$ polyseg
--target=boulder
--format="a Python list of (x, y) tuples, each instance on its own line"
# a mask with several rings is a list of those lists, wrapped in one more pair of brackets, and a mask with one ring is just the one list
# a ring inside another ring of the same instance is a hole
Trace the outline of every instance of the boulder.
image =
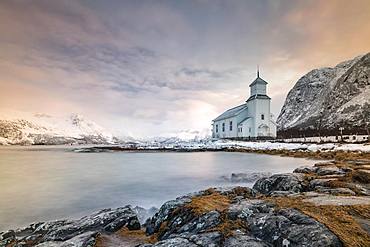
[(345, 171), (344, 171), (336, 166), (332, 165), (333, 166), (321, 166), (316, 170), (316, 174), (320, 176), (331, 175), (340, 175), (345, 174)]
[(335, 178), (317, 178), (319, 179), (314, 179), (309, 182), (309, 186), (308, 186), (309, 188), (308, 189), (313, 191), (314, 190), (318, 189), (319, 188), (323, 188), (327, 187), (328, 182), (338, 180)]
[(247, 224), (248, 236), (243, 236), (243, 239), (248, 239), (248, 237), (264, 241), (254, 245), (244, 245), (247, 246), (342, 246), (341, 241), (327, 227), (306, 215), (294, 209), (276, 209), (273, 204), (258, 200), (246, 200), (234, 205), (232, 205), (229, 210), (229, 216), (233, 219), (239, 219), (243, 221)]
[(305, 190), (304, 180), (304, 176), (303, 174), (295, 173), (289, 173), (287, 174), (277, 174), (267, 178), (262, 178), (256, 181), (256, 182), (253, 187), (253, 189), (263, 194), (267, 194), (267, 195), (275, 191), (288, 191), (293, 193), (297, 193), (302, 192)]
[(159, 210), (153, 217), (148, 219), (145, 224), (146, 226), (146, 233), (150, 235), (158, 231), (163, 222), (165, 222), (171, 214), (175, 209), (188, 203), (192, 200), (190, 196), (184, 196), (186, 197), (181, 197), (174, 200), (171, 200), (165, 203), (161, 206)]
[(318, 167), (312, 166), (303, 166), (298, 168), (297, 168), (292, 172), (295, 173), (302, 173), (307, 174), (316, 173), (316, 172), (318, 169)]

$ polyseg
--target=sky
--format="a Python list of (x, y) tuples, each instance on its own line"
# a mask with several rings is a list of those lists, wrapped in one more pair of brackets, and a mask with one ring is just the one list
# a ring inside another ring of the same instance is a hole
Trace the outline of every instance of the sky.
[(268, 82), (268, 94), (272, 99), (272, 113), (277, 117), (287, 94), (299, 78), (314, 68), (333, 66), (342, 61), (370, 52), (370, 1), (366, 0), (304, 0), (263, 0), (247, 1), (228, 0), (131, 1), (111, 0), (98, 1), (90, 0), (63, 0), (59, 1), (37, 0), (0, 0), (0, 111), (5, 109), (61, 115), (73, 113), (79, 113), (117, 134), (142, 137), (187, 130), (202, 130), (210, 127), (212, 120), (228, 108), (241, 104), (249, 97), (249, 84), (256, 78), (256, 66), (260, 65), (260, 76)]

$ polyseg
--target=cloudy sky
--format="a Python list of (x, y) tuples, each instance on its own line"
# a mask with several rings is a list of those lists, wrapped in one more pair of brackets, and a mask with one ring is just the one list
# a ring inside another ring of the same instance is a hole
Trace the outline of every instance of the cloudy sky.
[(255, 77), (257, 63), (261, 68), (261, 76), (269, 82), (268, 94), (272, 99), (273, 113), (277, 116), (289, 90), (299, 78), (313, 68), (335, 65), (339, 62), (370, 51), (370, 0), (330, 0), (322, 1), (272, 0), (238, 1), (234, 0), (124, 1), (65, 0), (57, 1), (1, 0), (0, 8), (0, 109), (40, 112), (58, 115), (79, 113), (118, 133), (143, 136), (189, 129), (201, 129), (209, 127), (212, 119), (225, 109), (241, 103), (249, 96), (249, 84)]

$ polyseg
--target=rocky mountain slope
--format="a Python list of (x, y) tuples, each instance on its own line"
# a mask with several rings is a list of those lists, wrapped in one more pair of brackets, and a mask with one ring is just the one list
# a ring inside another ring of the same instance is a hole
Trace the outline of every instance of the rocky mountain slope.
[(344, 133), (350, 134), (361, 133), (367, 133), (370, 125), (370, 52), (368, 54), (343, 62), (332, 68), (327, 68), (315, 69), (311, 71), (298, 80), (294, 86), (289, 92), (277, 121), (280, 136), (300, 136), (304, 133), (306, 136), (313, 135), (338, 135), (338, 127), (344, 127)]
[(0, 144), (7, 145), (17, 144), (21, 145), (44, 144), (42, 145), (63, 144), (95, 144), (114, 143), (118, 141), (114, 136), (102, 128), (102, 127), (78, 114), (72, 114), (68, 116), (59, 117), (43, 114), (36, 114), (21, 112), (9, 112), (2, 111), (0, 115)]

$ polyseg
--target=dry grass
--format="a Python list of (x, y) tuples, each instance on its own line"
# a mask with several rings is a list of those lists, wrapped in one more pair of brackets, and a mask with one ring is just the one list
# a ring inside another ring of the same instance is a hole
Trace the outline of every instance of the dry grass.
[(370, 159), (370, 153), (366, 153), (350, 151), (319, 151), (313, 152), (296, 150), (298, 151), (282, 150), (251, 150), (253, 149), (248, 150), (240, 148), (232, 148), (225, 150), (231, 152), (239, 152), (256, 153), (273, 155), (277, 155), (289, 157), (309, 158), (316, 159), (327, 159), (340, 161), (351, 160), (366, 159)]
[(266, 200), (275, 203), (280, 208), (294, 208), (310, 216), (325, 225), (336, 235), (341, 239), (345, 246), (370, 246), (370, 236), (353, 217), (357, 217), (365, 219), (370, 219), (370, 205), (335, 206), (331, 205), (317, 206), (311, 203), (305, 202), (300, 198), (276, 197), (278, 198), (266, 198)]
[(116, 243), (110, 243), (110, 238), (113, 237), (119, 239), (119, 241), (127, 245), (134, 246), (144, 243), (148, 243), (150, 242), (150, 238), (146, 235), (144, 230), (130, 230), (125, 227), (124, 227), (111, 235), (99, 234), (96, 240), (95, 246), (93, 247), (102, 247), (111, 246), (115, 244)]
[(240, 219), (235, 220), (231, 220), (226, 217), (226, 214), (223, 214), (222, 217), (222, 222), (218, 226), (208, 230), (210, 232), (217, 231), (221, 233), (223, 239), (227, 239), (229, 237), (233, 236), (235, 230), (238, 230), (242, 229), (246, 230), (248, 227), (245, 222), (244, 222)]
[(352, 175), (352, 180), (353, 182), (357, 182), (365, 184), (370, 184), (370, 173), (363, 170), (354, 170), (351, 175)]
[(216, 210), (217, 211), (221, 212), (225, 210), (229, 207), (230, 203), (230, 199), (226, 196), (220, 194), (220, 193), (215, 192), (208, 195), (199, 196), (192, 198), (191, 202), (185, 205), (184, 207), (191, 210), (195, 215), (201, 215), (210, 211)]

